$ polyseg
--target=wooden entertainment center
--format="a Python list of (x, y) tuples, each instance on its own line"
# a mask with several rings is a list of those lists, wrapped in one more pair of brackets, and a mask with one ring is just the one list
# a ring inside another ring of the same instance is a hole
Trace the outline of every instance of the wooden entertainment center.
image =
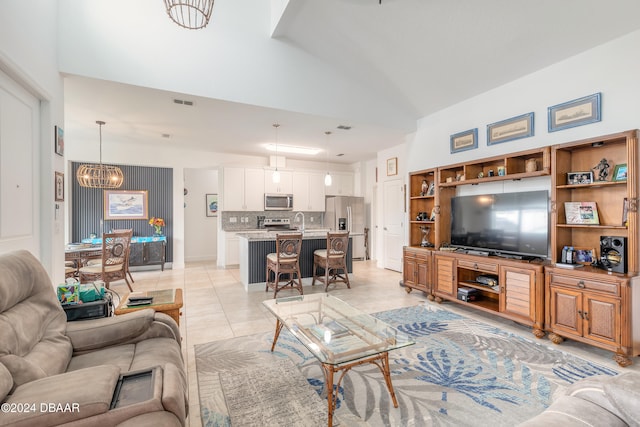
[[(447, 300), (488, 312), (531, 326), (535, 337), (542, 338), (548, 331), (550, 340), (557, 344), (568, 338), (613, 351), (616, 362), (621, 366), (630, 365), (632, 357), (640, 354), (640, 328), (631, 327), (640, 317), (640, 276), (638, 190), (638, 130), (634, 130), (610, 135), (409, 173), (409, 245), (404, 248), (403, 284), (407, 292), (417, 288), (438, 302)], [(474, 254), (449, 247), (451, 222), (451, 199), (456, 196), (456, 187), (506, 180), (521, 180), (551, 174), (550, 203), (550, 259), (523, 260)], [(605, 266), (593, 266), (586, 262), (579, 268), (568, 268), (561, 260), (564, 247), (571, 247), (595, 255), (595, 261), (600, 261), (602, 236), (624, 244)], [(566, 224), (565, 202), (595, 202), (599, 219), (597, 224)], [(596, 167), (603, 158), (608, 162), (610, 171), (601, 180)], [(577, 172), (592, 177), (582, 182), (570, 181), (567, 176)], [(627, 262), (625, 272), (610, 271), (617, 261)], [(473, 293), (473, 297), (465, 298), (466, 292)], [(618, 176), (610, 176), (614, 168)]]

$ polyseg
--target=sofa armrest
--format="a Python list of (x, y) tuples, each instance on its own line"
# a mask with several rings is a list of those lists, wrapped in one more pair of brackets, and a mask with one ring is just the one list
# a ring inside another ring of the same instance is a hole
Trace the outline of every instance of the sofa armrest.
[(9, 425), (18, 427), (36, 425), (42, 427), (54, 426), (95, 416), (106, 413), (109, 409), (115, 387), (120, 375), (120, 370), (115, 366), (103, 365), (48, 377), (26, 383), (16, 388), (12, 394), (5, 400), (8, 409), (15, 408), (15, 411), (3, 411), (0, 421), (0, 426)]
[(180, 344), (179, 331), (176, 326), (172, 327), (171, 322), (175, 323), (170, 317), (156, 312), (152, 309), (146, 309), (122, 315), (104, 318), (72, 322), (67, 323), (66, 335), (70, 338), (73, 347), (74, 355), (106, 347), (138, 342), (148, 338), (163, 337), (173, 338)]

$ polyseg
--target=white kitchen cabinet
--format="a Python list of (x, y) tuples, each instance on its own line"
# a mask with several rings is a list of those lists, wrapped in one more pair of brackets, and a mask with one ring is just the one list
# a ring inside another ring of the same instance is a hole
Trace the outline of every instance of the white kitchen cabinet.
[(293, 179), (294, 211), (325, 211), (325, 194), (324, 175), (320, 173), (293, 172)]
[(225, 266), (239, 265), (239, 259), (240, 261), (239, 252), (239, 238), (236, 233), (232, 232), (225, 232)]
[(260, 211), (264, 209), (264, 170), (255, 168), (225, 167), (223, 170), (223, 198), (222, 209), (226, 211)]
[(279, 171), (281, 179), (279, 183), (274, 183), (272, 178), (273, 170), (264, 170), (264, 193), (291, 194), (293, 193), (293, 173), (290, 171)]
[(353, 196), (354, 194), (354, 173), (331, 173), (332, 179), (332, 185), (325, 188), (326, 195)]

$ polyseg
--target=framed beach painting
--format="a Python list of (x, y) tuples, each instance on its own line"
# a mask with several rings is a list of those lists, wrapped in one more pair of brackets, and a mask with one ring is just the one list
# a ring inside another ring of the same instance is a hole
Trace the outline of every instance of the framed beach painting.
[(522, 115), (487, 125), (487, 145), (491, 145), (533, 136), (534, 134), (534, 113), (530, 112)]
[(472, 149), (477, 148), (478, 144), (478, 127), (473, 129), (469, 130), (455, 134), (450, 136), (450, 152), (453, 153)]
[(134, 191), (136, 190), (104, 190), (104, 220), (131, 219), (148, 219), (148, 191), (144, 190)]
[(552, 132), (601, 121), (601, 93), (594, 94), (556, 105), (548, 108), (548, 131)]

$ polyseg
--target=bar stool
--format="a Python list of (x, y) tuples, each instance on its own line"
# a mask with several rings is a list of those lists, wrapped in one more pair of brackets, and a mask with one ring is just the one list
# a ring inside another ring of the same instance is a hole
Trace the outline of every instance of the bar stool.
[[(302, 241), (302, 234), (298, 233), (292, 234), (288, 234), (276, 235), (276, 252), (267, 255), (266, 268), (266, 285), (265, 292), (272, 288), (274, 291), (274, 299), (280, 290), (288, 286), (295, 287), (301, 295), (303, 292), (299, 263)], [(287, 281), (281, 285), (281, 275), (288, 275)], [(273, 282), (269, 279), (272, 271), (274, 275)], [(297, 274), (297, 280), (293, 277)]]
[[(312, 287), (316, 280), (325, 284), (325, 292), (327, 291), (330, 284), (339, 282), (345, 283), (350, 290), (350, 285), (346, 263), (346, 258), (349, 240), (349, 231), (344, 232), (327, 232), (327, 249), (319, 249), (314, 251), (314, 261)], [(319, 276), (318, 272), (319, 267), (324, 270), (324, 274)]]

